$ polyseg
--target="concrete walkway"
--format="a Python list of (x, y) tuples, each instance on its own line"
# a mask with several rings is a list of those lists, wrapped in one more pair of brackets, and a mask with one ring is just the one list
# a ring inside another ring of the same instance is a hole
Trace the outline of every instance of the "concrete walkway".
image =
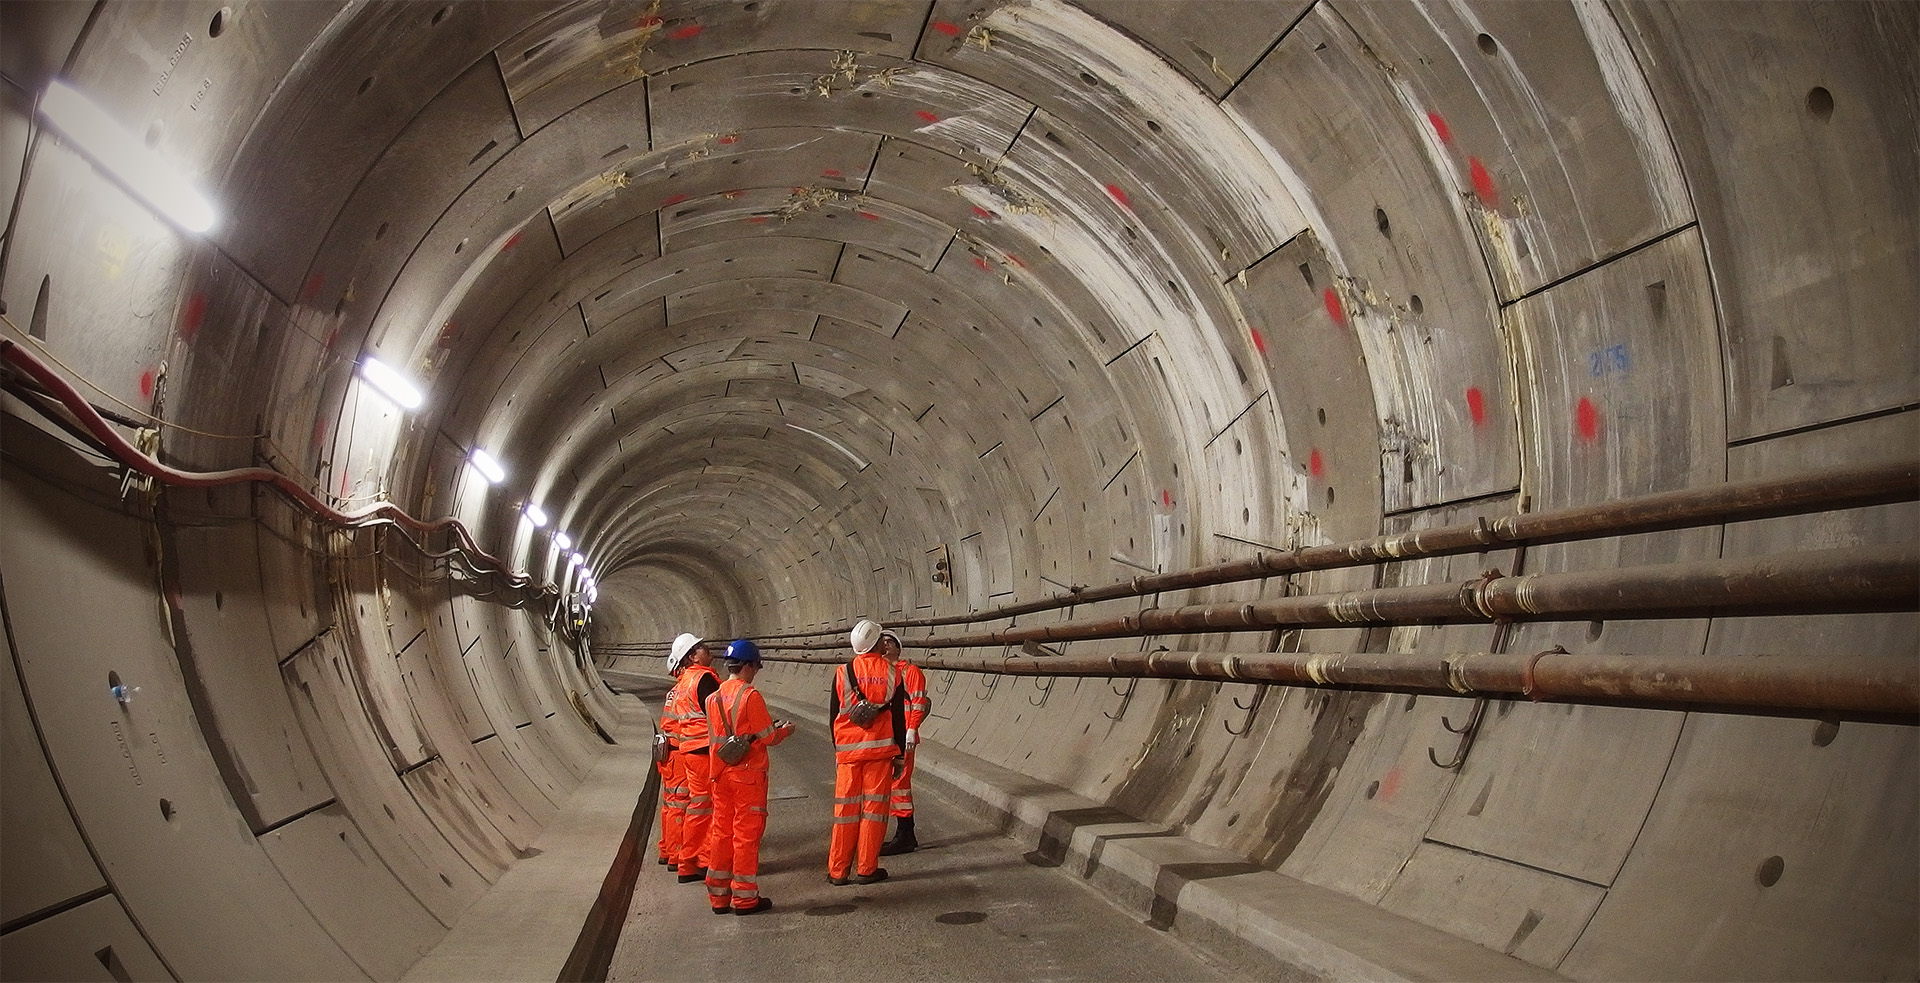
[(619, 744), (606, 747), (587, 778), (577, 787), (532, 846), (533, 855), (515, 862), (492, 888), (460, 917), (448, 934), (401, 979), (408, 981), (554, 981), (567, 961), (631, 821), (637, 798), (654, 768), (649, 755), (652, 717), (638, 698), (622, 694), (615, 698), (622, 712), (619, 721), (602, 721)]

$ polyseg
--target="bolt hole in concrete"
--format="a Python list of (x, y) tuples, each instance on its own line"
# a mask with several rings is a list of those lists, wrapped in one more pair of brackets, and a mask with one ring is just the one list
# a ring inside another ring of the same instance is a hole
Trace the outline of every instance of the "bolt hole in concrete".
[(944, 924), (956, 925), (975, 924), (983, 921), (988, 917), (985, 913), (974, 911), (955, 911), (941, 914), (935, 917), (935, 921)]
[(1836, 739), (1840, 726), (1839, 721), (1824, 720), (1817, 723), (1813, 733), (1812, 742), (1814, 746), (1823, 747), (1829, 746)]
[(231, 15), (231, 8), (223, 7), (214, 14), (208, 26), (208, 33), (210, 38), (219, 38), (225, 30), (227, 18)]
[(1784, 859), (1779, 856), (1771, 856), (1762, 862), (1756, 872), (1756, 881), (1763, 887), (1770, 887), (1775, 885), (1781, 878), (1784, 868)]
[(852, 904), (831, 904), (827, 905), (816, 906), (805, 909), (805, 914), (809, 916), (833, 916), (846, 914), (856, 910), (856, 906)]
[(1485, 55), (1492, 56), (1497, 54), (1499, 49), (1497, 42), (1489, 34), (1481, 33), (1477, 37), (1477, 43), (1479, 48)]
[(1809, 113), (1823, 121), (1829, 120), (1834, 110), (1834, 100), (1830, 91), (1823, 87), (1817, 86), (1809, 90), (1806, 99), (1806, 106)]
[(1423, 300), (1416, 294), (1411, 296), (1410, 301), (1410, 305), (1411, 309), (1414, 314), (1421, 314), (1424, 310)]
[(1377, 795), (1380, 784), (1377, 780), (1370, 784), (1365, 793), (1365, 797), (1370, 800)]
[(174, 809), (169, 799), (163, 798), (159, 802), (160, 813), (165, 821), (170, 821), (174, 814)]
[(1596, 620), (1590, 622), (1586, 630), (1586, 636), (1589, 641), (1598, 640), (1601, 636), (1604, 630), (1604, 621)]
[(1382, 208), (1376, 207), (1375, 219), (1378, 230), (1385, 237), (1391, 238), (1391, 227), (1389, 218)]

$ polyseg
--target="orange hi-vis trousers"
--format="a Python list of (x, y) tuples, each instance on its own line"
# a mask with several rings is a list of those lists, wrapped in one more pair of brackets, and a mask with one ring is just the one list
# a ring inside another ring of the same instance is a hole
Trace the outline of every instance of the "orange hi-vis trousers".
[(678, 861), (678, 872), (682, 877), (696, 874), (707, 865), (705, 853), (713, 812), (711, 792), (710, 758), (705, 753), (686, 755), (683, 771), (686, 794), (685, 818)]
[(676, 749), (669, 756), (669, 760), (659, 765), (662, 777), (661, 834), (660, 848), (662, 857), (677, 865), (681, 851), (688, 795), (684, 773), (686, 758)]
[(768, 772), (764, 770), (722, 766), (722, 772), (712, 778), (713, 814), (707, 850), (708, 872), (705, 881), (711, 907), (717, 909), (731, 906), (737, 909), (754, 908), (758, 902), (757, 870), (761, 843), (767, 822)]
[[(847, 878), (850, 867), (857, 874), (871, 874), (878, 867), (879, 851), (887, 829), (887, 805), (891, 790), (892, 776), (891, 772), (892, 758), (836, 763), (834, 819), (830, 841), (828, 864), (830, 878)], [(858, 865), (854, 866), (857, 845)]]
[(914, 769), (915, 752), (912, 748), (905, 751), (903, 768), (900, 775), (891, 781), (890, 812), (892, 816), (902, 818), (914, 816), (911, 782)]

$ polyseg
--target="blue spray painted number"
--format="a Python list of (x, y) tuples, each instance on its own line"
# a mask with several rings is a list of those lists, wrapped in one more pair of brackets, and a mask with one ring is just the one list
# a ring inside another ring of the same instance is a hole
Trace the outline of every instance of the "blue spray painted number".
[(1597, 378), (1614, 372), (1627, 372), (1630, 368), (1630, 361), (1626, 345), (1618, 344), (1590, 352), (1589, 361), (1591, 374)]

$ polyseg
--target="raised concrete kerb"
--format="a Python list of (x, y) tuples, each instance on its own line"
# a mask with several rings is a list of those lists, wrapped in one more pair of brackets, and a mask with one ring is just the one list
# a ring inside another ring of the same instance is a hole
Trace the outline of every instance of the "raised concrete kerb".
[(1181, 837), (1167, 826), (1143, 822), (1086, 797), (944, 747), (923, 744), (917, 758), (916, 773), (1001, 816), (1007, 834), (1035, 845), (1034, 861), (1064, 866), (1154, 926), (1174, 931), (1195, 944), (1282, 979), (1400, 981), (1449, 980), (1548, 981), (1565, 977), (1415, 922), (1360, 900), (1266, 869), (1225, 851)]

